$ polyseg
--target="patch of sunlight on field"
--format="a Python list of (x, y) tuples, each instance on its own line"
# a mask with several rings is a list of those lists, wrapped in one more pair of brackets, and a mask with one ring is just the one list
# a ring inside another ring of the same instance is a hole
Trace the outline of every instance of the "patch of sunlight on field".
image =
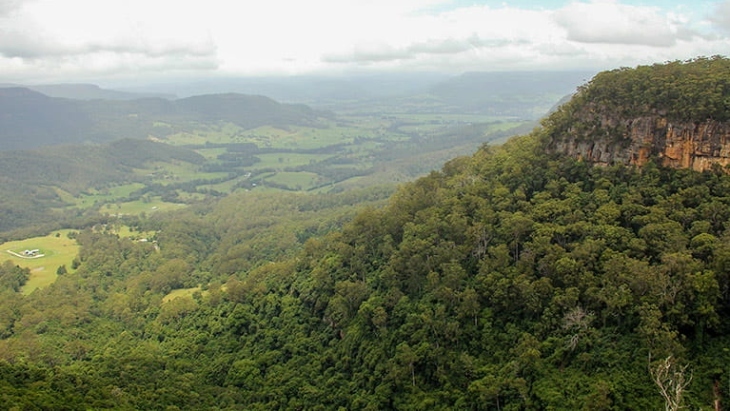
[(115, 233), (121, 238), (129, 238), (133, 240), (142, 240), (146, 239), (148, 240), (156, 235), (156, 231), (146, 231), (142, 232), (138, 231), (133, 231), (130, 227), (125, 225), (122, 225), (116, 228)]
[(138, 215), (142, 213), (148, 214), (160, 211), (168, 211), (178, 209), (186, 205), (185, 204), (165, 202), (160, 200), (159, 198), (154, 198), (148, 201), (141, 200), (130, 202), (114, 204), (106, 204), (100, 208), (100, 213), (107, 213), (113, 215)]
[[(9, 260), (14, 264), (31, 270), (30, 278), (22, 289), (22, 293), (26, 295), (39, 288), (45, 287), (53, 283), (57, 277), (56, 272), (60, 266), (65, 265), (68, 272), (72, 272), (71, 263), (80, 250), (76, 241), (68, 238), (68, 233), (74, 230), (59, 230), (45, 236), (29, 238), (24, 240), (7, 242), (0, 245), (0, 250), (3, 254), (5, 260)], [(37, 250), (33, 256), (24, 256), (26, 250), (30, 251)]]
[[(198, 287), (183, 289), (179, 289), (173, 290), (169, 293), (163, 297), (162, 302), (164, 303), (169, 302), (179, 297), (192, 297), (195, 292), (200, 292), (202, 287), (198, 286)], [(202, 293), (204, 296), (207, 292), (203, 291)]]
[(77, 197), (75, 197), (68, 193), (57, 190), (59, 194), (64, 202), (75, 204), (76, 207), (84, 208), (99, 204), (111, 202), (129, 197), (131, 193), (144, 187), (144, 184), (138, 183), (131, 183), (124, 185), (118, 186), (102, 190), (98, 190), (90, 189)]

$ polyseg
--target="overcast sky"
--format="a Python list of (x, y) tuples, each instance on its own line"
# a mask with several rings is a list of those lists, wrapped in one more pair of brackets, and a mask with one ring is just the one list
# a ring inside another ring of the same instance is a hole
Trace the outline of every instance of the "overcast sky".
[(46, 83), (63, 82), (129, 83), (151, 79), (243, 75), (333, 74), (371, 71), (412, 71), (447, 72), (564, 69), (599, 70), (712, 55), (730, 55), (730, 0), (713, 1), (683, 0), (614, 0), (546, 1), (434, 0), (6, 0), (0, 0), (0, 82)]

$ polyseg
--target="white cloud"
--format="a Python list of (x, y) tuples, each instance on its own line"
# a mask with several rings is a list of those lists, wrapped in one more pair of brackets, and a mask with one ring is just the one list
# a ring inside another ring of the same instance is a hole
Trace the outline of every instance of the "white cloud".
[(31, 73), (32, 78), (53, 78), (82, 75), (86, 77), (112, 74), (125, 71), (135, 75), (160, 70), (211, 70), (217, 67), (217, 51), (209, 32), (191, 24), (192, 20), (172, 18), (171, 8), (166, 10), (154, 7), (158, 2), (150, 2), (143, 7), (141, 2), (102, 2), (78, 0), (63, 2), (36, 0), (18, 4), (11, 16), (0, 17), (0, 63), (8, 76), (18, 73)]
[(669, 9), (629, 5), (633, 0), (574, 1), (560, 9), (472, 6), (457, 8), (452, 0), (272, 0), (255, 2), (143, 0), (0, 0), (0, 82), (26, 79), (48, 81), (66, 78), (117, 76), (141, 77), (153, 73), (159, 76), (174, 74), (294, 74), (314, 71), (370, 69), (447, 71), (580, 68), (599, 69), (716, 54), (730, 54), (730, 0), (718, 4), (712, 16), (697, 16), (695, 3)]
[(600, 43), (611, 44), (644, 45), (656, 47), (669, 47), (675, 45), (677, 40), (677, 31), (672, 29), (672, 25), (666, 15), (661, 15), (659, 8), (628, 6), (615, 1), (606, 0), (589, 3), (583, 3), (575, 2), (557, 11), (554, 17), (556, 22), (567, 30), (567, 40), (583, 43)]
[(718, 3), (715, 7), (712, 14), (708, 18), (711, 23), (724, 32), (730, 33), (730, 0), (725, 0), (725, 1)]
[(9, 15), (17, 10), (21, 7), (22, 0), (0, 0), (0, 16), (4, 16)]

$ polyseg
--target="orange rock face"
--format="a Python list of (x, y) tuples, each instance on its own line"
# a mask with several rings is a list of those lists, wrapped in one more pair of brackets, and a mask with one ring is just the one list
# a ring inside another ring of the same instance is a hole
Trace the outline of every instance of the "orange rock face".
[(662, 117), (654, 116), (640, 118), (619, 122), (602, 119), (599, 126), (592, 130), (580, 132), (571, 130), (570, 134), (554, 140), (551, 145), (555, 151), (600, 164), (610, 164), (621, 163), (641, 166), (652, 159), (663, 165), (676, 168), (688, 168), (698, 171), (708, 170), (717, 164), (724, 168), (730, 164), (730, 123), (709, 120), (701, 123), (673, 123)]

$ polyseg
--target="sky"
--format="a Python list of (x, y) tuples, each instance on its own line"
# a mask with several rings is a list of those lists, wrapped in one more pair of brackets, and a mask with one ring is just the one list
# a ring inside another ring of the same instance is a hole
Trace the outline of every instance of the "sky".
[(470, 71), (557, 70), (602, 70), (717, 55), (730, 55), (730, 0), (578, 0), (572, 1), (550, 0), (238, 0), (0, 0), (0, 83), (22, 83), (27, 84), (93, 82), (100, 84), (118, 84), (175, 79), (242, 76), (317, 75), (381, 72), (432, 72), (457, 74)]

